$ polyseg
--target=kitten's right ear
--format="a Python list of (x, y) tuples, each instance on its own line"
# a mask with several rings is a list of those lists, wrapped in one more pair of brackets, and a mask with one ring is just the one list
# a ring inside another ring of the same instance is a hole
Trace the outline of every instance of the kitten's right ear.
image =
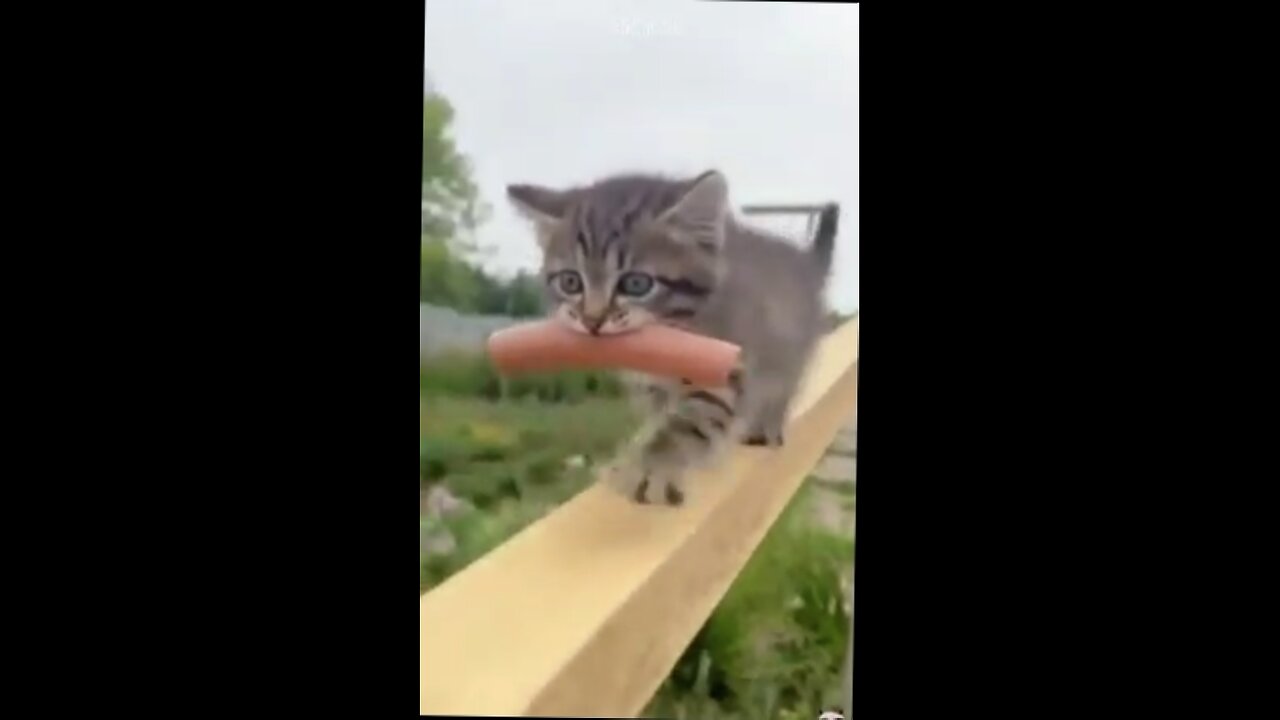
[(523, 215), (536, 222), (553, 224), (563, 219), (569, 205), (569, 193), (534, 185), (522, 184), (507, 185), (507, 195), (515, 206)]
[(507, 196), (520, 214), (533, 221), (539, 243), (545, 250), (555, 229), (560, 225), (568, 209), (570, 196), (568, 192), (554, 190), (540, 186), (524, 184), (507, 185)]

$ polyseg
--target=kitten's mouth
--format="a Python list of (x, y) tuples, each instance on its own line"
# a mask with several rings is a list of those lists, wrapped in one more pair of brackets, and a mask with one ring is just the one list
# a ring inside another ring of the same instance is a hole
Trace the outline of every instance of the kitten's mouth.
[(609, 328), (601, 327), (595, 329), (591, 329), (575, 323), (573, 329), (582, 334), (598, 337), (606, 337), (626, 334), (636, 331), (638, 327)]
[(561, 323), (566, 327), (578, 334), (596, 337), (606, 337), (627, 334), (638, 330), (640, 326), (626, 326), (620, 327), (614, 326), (600, 325), (593, 328), (579, 320), (574, 320)]
[(595, 337), (621, 335), (633, 332), (641, 327), (643, 323), (632, 322), (625, 312), (616, 312), (601, 318), (584, 317), (581, 313), (570, 310), (559, 318), (564, 325), (576, 333)]

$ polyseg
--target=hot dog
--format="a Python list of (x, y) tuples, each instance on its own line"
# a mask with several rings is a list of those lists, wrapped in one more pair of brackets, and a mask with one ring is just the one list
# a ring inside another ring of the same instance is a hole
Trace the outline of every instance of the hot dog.
[(727, 385), (729, 372), (735, 367), (740, 353), (739, 346), (724, 341), (665, 326), (653, 325), (620, 335), (594, 336), (577, 333), (551, 319), (510, 327), (493, 333), (488, 340), (488, 352), (498, 370), (506, 374), (564, 369), (626, 369), (656, 375), (687, 379), (694, 384), (712, 387)]

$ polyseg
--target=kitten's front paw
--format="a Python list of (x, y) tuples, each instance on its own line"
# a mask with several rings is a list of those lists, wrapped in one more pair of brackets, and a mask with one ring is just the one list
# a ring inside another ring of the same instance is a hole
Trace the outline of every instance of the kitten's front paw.
[(619, 462), (607, 466), (602, 472), (602, 480), (616, 491), (641, 504), (657, 504), (661, 503), (673, 506), (681, 505), (684, 500), (684, 494), (676, 484), (670, 480), (667, 473), (651, 470), (636, 462)]
[(639, 502), (646, 502), (648, 487), (647, 472), (635, 461), (615, 460), (602, 468), (600, 480), (612, 489), (617, 492)]

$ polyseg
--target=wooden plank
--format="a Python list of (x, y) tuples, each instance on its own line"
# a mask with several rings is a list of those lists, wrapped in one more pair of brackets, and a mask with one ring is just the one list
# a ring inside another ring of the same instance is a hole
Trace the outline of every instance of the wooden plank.
[(427, 714), (539, 716), (632, 716), (641, 711), (806, 476), (854, 410), (856, 404), (858, 321), (855, 317), (822, 340), (794, 405), (783, 449), (736, 448), (723, 468), (691, 478), (684, 507), (638, 506), (604, 486), (590, 488), (420, 598), (420, 713)]

